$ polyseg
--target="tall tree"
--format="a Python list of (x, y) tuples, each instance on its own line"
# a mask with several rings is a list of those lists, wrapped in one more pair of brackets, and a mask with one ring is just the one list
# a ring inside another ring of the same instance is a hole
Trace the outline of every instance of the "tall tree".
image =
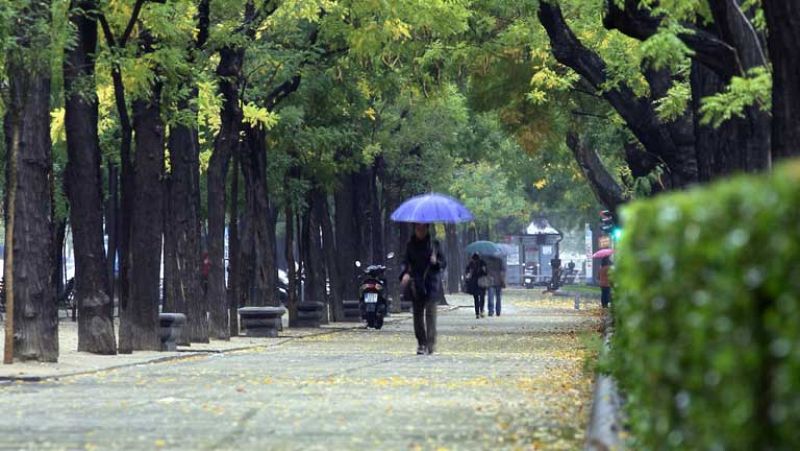
[[(129, 112), (120, 58), (113, 58), (111, 68), (111, 74), (113, 85), (115, 105), (119, 122), (120, 134), (120, 195), (119, 238), (120, 286), (119, 295), (120, 325), (118, 353), (131, 353), (133, 349), (133, 324), (129, 321), (130, 317), (122, 314), (128, 306), (131, 295), (132, 262), (131, 257), (131, 233), (134, 204), (134, 165), (131, 153), (133, 134), (133, 127)], [(122, 34), (117, 38), (106, 15), (101, 13), (98, 17), (108, 48), (120, 54), (124, 54), (146, 0), (136, 0)]]
[(58, 323), (53, 263), (53, 171), (49, 121), (50, 117), (51, 70), (49, 57), (51, 53), (51, 22), (50, 1), (44, 0), (24, 4), (19, 10), (13, 11), (13, 45), (6, 55), (6, 72), (8, 79), (4, 133), (8, 155), (16, 156), (16, 186), (7, 186), (6, 192), (15, 191), (13, 243), (6, 243), (6, 248), (13, 246), (14, 262), (13, 266), (14, 328), (14, 358), (52, 362), (57, 361), (59, 349), (57, 335)]
[(78, 340), (78, 350), (101, 354), (116, 354), (116, 340), (113, 321), (114, 306), (109, 291), (111, 285), (108, 277), (103, 239), (103, 214), (101, 157), (98, 136), (98, 101), (95, 92), (95, 65), (98, 27), (96, 13), (98, 6), (96, 0), (77, 0), (72, 2), (70, 10), (70, 20), (76, 31), (76, 42), (66, 50), (64, 65), (65, 115), (68, 161), (65, 176), (66, 191), (71, 205), (70, 216), (75, 254), (75, 298), (79, 309)]
[[(200, 284), (201, 269), (200, 208), (200, 147), (197, 124), (198, 112), (197, 107), (198, 89), (196, 76), (191, 72), (178, 81), (178, 91), (185, 90), (189, 94), (178, 99), (176, 116), (183, 119), (175, 122), (170, 128), (168, 143), (171, 170), (166, 182), (168, 211), (166, 215), (165, 252), (171, 261), (165, 261), (165, 266), (173, 268), (172, 277), (167, 278), (165, 273), (165, 284), (170, 293), (174, 311), (186, 313), (189, 341), (209, 342), (206, 299), (203, 295)], [(209, 36), (210, 8), (209, 0), (199, 0), (197, 15), (197, 37), (188, 50), (187, 65), (198, 64), (198, 56), (205, 46)]]
[[(158, 313), (161, 294), (159, 288), (162, 244), (164, 192), (163, 185), (165, 147), (164, 126), (161, 116), (161, 82), (155, 82), (147, 93), (132, 101), (136, 149), (134, 165), (135, 171), (132, 220), (130, 234), (131, 287), (129, 303), (120, 311), (121, 319), (129, 322), (130, 328), (120, 330), (120, 342), (124, 333), (133, 350), (160, 350)], [(139, 46), (142, 53), (153, 52), (155, 41), (147, 29), (140, 31)]]

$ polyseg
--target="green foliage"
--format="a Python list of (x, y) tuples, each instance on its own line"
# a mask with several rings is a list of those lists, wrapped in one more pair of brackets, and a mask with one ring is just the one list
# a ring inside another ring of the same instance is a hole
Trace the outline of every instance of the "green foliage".
[(765, 111), (769, 111), (772, 104), (772, 75), (767, 67), (761, 66), (750, 69), (745, 77), (734, 76), (729, 85), (723, 92), (704, 98), (700, 110), (702, 115), (701, 124), (711, 124), (715, 127), (719, 127), (722, 123), (734, 117), (744, 117), (744, 111), (747, 107), (754, 106)]
[(614, 373), (628, 397), (628, 416), (634, 433), (633, 449), (793, 449), (800, 441), (800, 347), (800, 249), (800, 162), (795, 161), (766, 176), (740, 177), (705, 188), (631, 204), (623, 213), (625, 232), (619, 249), (618, 269), (613, 273), (619, 300), (615, 303)]
[(676, 120), (686, 112), (692, 97), (691, 88), (688, 82), (674, 83), (670, 88), (665, 96), (655, 101), (656, 105), (656, 110), (660, 119), (665, 122)]

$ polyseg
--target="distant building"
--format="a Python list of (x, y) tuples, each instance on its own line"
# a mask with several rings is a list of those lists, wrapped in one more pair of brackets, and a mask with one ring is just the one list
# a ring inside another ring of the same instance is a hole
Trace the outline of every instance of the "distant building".
[(504, 241), (500, 243), (506, 253), (507, 273), (507, 285), (546, 285), (552, 275), (551, 260), (559, 256), (559, 243), (563, 237), (562, 233), (556, 229), (544, 218), (538, 218), (527, 225), (520, 235), (513, 235), (505, 237)]

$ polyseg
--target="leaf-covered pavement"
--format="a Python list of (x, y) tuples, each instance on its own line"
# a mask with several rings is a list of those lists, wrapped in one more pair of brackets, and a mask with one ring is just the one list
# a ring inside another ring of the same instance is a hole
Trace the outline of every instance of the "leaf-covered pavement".
[(0, 388), (0, 448), (47, 448), (102, 449), (108, 448), (241, 449), (500, 449), (576, 449), (581, 445), (590, 406), (591, 376), (585, 368), (594, 357), (589, 341), (599, 325), (599, 308), (573, 310), (571, 299), (531, 299), (533, 291), (509, 291), (501, 317), (476, 320), (470, 307), (440, 313), (438, 353), (432, 356), (416, 356), (411, 321), (388, 325), (382, 330), (353, 330), (294, 340), (280, 346), (136, 367), (48, 382), (17, 384)]

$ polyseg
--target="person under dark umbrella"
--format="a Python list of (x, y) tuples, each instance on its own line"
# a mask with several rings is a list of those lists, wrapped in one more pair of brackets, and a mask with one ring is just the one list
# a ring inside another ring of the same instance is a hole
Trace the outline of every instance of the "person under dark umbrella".
[(467, 291), (473, 295), (475, 308), (476, 319), (485, 316), (484, 310), (486, 290), (487, 284), (481, 283), (483, 278), (488, 275), (487, 268), (485, 261), (481, 259), (479, 253), (473, 253), (471, 260), (468, 264), (465, 271), (465, 279), (467, 283)]
[(411, 297), (415, 333), (418, 343), (417, 354), (434, 354), (436, 339), (436, 308), (435, 295), (439, 286), (438, 279), (440, 271), (445, 268), (446, 263), (438, 242), (430, 237), (428, 224), (414, 223), (414, 231), (407, 244), (401, 275), (401, 282), (405, 295)]
[(609, 273), (612, 265), (610, 257), (607, 256), (602, 258), (601, 263), (601, 267), (599, 271), (599, 284), (601, 288), (601, 304), (603, 308), (608, 308), (612, 301)]

